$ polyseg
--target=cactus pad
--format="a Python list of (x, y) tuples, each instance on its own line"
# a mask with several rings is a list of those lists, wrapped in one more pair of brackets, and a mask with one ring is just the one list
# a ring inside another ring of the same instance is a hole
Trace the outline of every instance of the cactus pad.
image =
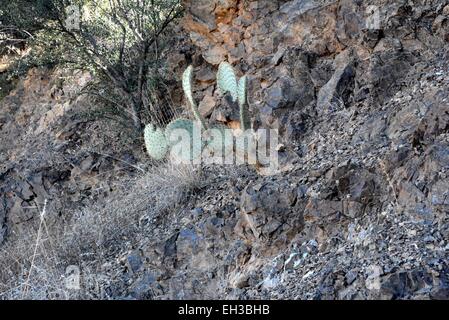
[(148, 153), (153, 159), (157, 160), (161, 160), (165, 157), (168, 148), (164, 133), (162, 129), (156, 127), (151, 124), (147, 124), (144, 130), (144, 135), (145, 145)]

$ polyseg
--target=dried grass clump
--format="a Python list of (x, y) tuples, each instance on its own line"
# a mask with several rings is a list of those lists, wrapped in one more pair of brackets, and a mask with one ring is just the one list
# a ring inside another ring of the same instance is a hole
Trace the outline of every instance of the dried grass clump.
[[(113, 196), (100, 203), (75, 213), (65, 222), (61, 221), (49, 227), (46, 222), (48, 205), (44, 204), (40, 209), (38, 221), (22, 230), (17, 239), (7, 242), (0, 249), (0, 299), (108, 299), (113, 297), (106, 289), (115, 281), (110, 261), (115, 261), (120, 252), (130, 246), (137, 246), (147, 230), (142, 227), (142, 221), (152, 221), (162, 215), (169, 215), (178, 210), (203, 183), (200, 170), (189, 166), (175, 166), (168, 163), (153, 168), (142, 177), (129, 181)], [(67, 276), (66, 271), (69, 266), (75, 266), (81, 270), (80, 289), (75, 291), (66, 286)]]

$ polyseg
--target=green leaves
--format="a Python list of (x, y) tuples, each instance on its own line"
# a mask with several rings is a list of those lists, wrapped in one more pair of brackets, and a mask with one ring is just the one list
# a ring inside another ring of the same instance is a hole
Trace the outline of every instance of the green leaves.
[(179, 118), (174, 120), (167, 125), (165, 131), (150, 124), (145, 127), (144, 134), (145, 143), (148, 154), (155, 160), (163, 160), (169, 150), (169, 147), (177, 147), (172, 154), (178, 160), (185, 162), (192, 161), (201, 155), (202, 145), (199, 126), (198, 129), (197, 127), (199, 140), (195, 135), (195, 122), (188, 119)]
[(193, 130), (194, 122), (191, 120), (186, 119), (182, 118), (180, 118), (170, 122), (167, 126), (165, 130), (165, 134), (166, 138), (169, 142), (169, 144), (173, 144), (170, 141), (170, 137), (173, 131), (178, 130), (184, 130), (188, 132), (191, 136), (193, 134)]

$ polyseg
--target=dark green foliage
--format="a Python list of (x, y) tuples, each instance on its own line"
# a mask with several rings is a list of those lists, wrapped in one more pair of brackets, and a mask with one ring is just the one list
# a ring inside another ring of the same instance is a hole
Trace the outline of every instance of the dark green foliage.
[[(106, 110), (115, 110), (109, 115), (114, 118), (119, 117), (136, 130), (141, 131), (142, 118), (147, 117), (152, 123), (156, 119), (167, 118), (168, 123), (171, 115), (162, 110), (167, 106), (167, 90), (164, 83), (168, 77), (165, 64), (165, 55), (167, 46), (173, 38), (171, 23), (180, 16), (181, 10), (178, 0), (154, 0), (150, 1), (118, 0), (47, 0), (29, 1), (21, 0), (13, 1), (0, 0), (0, 41), (4, 52), (22, 48), (26, 45), (33, 50), (25, 57), (20, 56), (15, 69), (19, 75), (31, 67), (45, 65), (45, 66), (62, 65), (66, 68), (86, 70), (90, 71), (95, 78), (83, 92), (92, 96), (97, 107)], [(75, 5), (80, 8), (80, 24), (75, 28), (70, 28), (66, 22), (68, 18), (66, 8), (70, 5)]]

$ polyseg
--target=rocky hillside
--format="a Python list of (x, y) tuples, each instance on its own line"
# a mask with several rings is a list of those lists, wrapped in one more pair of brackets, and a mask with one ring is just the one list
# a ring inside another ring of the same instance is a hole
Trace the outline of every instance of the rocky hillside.
[[(48, 201), (47, 211), (60, 243), (51, 259), (54, 273), (63, 276), (67, 265), (78, 265), (83, 279), (81, 288), (63, 293), (73, 298), (198, 299), (449, 299), (449, 1), (365, 1), (261, 0), (257, 1), (219, 0), (182, 1), (187, 13), (181, 24), (179, 49), (173, 52), (170, 61), (173, 71), (179, 75), (188, 63), (195, 67), (195, 92), (202, 113), (212, 123), (223, 123), (233, 128), (239, 112), (222, 98), (214, 80), (218, 64), (226, 59), (242, 74), (250, 76), (249, 104), (255, 128), (279, 128), (283, 147), (280, 152), (281, 173), (264, 177), (250, 166), (230, 167), (206, 166), (199, 172), (186, 172), (164, 167), (155, 173), (139, 142), (124, 142), (103, 124), (80, 119), (79, 114), (87, 100), (70, 98), (70, 92), (81, 86), (88, 76), (64, 77), (56, 71), (32, 71), (11, 94), (0, 102), (0, 241), (9, 253), (32, 225), (38, 225), (43, 202)], [(33, 287), (38, 297), (48, 296), (50, 291), (38, 289), (43, 274), (36, 272), (31, 278), (29, 262), (20, 267), (10, 267), (0, 277), (13, 288), (0, 288), (3, 296), (13, 296), (21, 278), (37, 284)], [(3, 265), (12, 259), (3, 254)]]

